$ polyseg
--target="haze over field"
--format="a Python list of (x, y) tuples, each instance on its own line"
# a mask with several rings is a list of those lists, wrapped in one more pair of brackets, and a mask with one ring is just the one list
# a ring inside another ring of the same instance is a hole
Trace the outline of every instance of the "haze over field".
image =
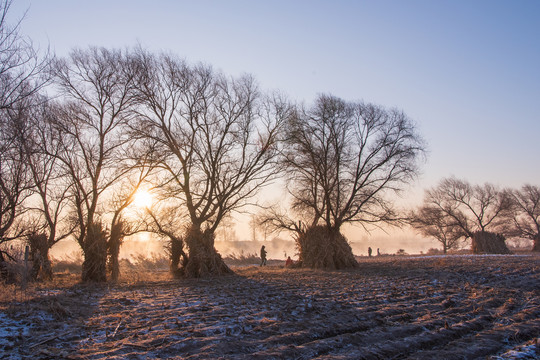
[[(435, 241), (431, 239), (420, 239), (412, 237), (391, 237), (393, 241), (389, 241), (385, 238), (373, 237), (366, 236), (360, 240), (354, 239), (350, 240), (352, 249), (355, 255), (359, 255), (366, 256), (368, 247), (372, 247), (375, 252), (378, 246), (382, 254), (395, 254), (399, 249), (403, 249), (410, 254), (417, 254), (421, 252), (425, 253), (427, 249), (439, 247)], [(246, 254), (258, 254), (262, 244), (265, 244), (270, 259), (285, 259), (287, 255), (294, 258), (297, 251), (294, 241), (290, 240), (256, 241), (242, 241), (232, 242), (216, 240), (215, 247), (224, 256)], [(120, 249), (120, 258), (132, 260), (138, 255), (142, 254), (149, 257), (156, 256), (163, 256), (164, 252), (164, 242), (155, 239), (147, 238), (143, 235), (143, 239), (131, 238), (127, 239)], [(51, 256), (58, 260), (77, 258), (81, 252), (79, 245), (75, 242), (70, 240), (66, 240), (61, 242), (51, 249)]]
[[(442, 178), (453, 175), (477, 183), (489, 182), (502, 186), (520, 187), (524, 183), (537, 184), (540, 177), (538, 163), (540, 123), (537, 107), (540, 96), (540, 3), (536, 1), (384, 1), (283, 1), (261, 2), (239, 1), (158, 1), (151, 4), (141, 1), (97, 1), (85, 3), (62, 0), (39, 1), (19, 0), (13, 4), (11, 16), (16, 19), (27, 11), (21, 30), (43, 49), (49, 46), (57, 56), (66, 56), (73, 47), (86, 48), (90, 45), (123, 48), (139, 44), (153, 51), (166, 50), (192, 61), (201, 61), (232, 75), (252, 73), (263, 88), (278, 89), (299, 102), (311, 103), (318, 93), (330, 93), (348, 100), (362, 100), (401, 109), (419, 124), (419, 131), (428, 143), (429, 153), (420, 179), (396, 201), (406, 205), (418, 203), (425, 188), (433, 186)], [(416, 241), (417, 236), (409, 232), (366, 234), (363, 229), (345, 228), (345, 232), (356, 254), (365, 254), (368, 245), (390, 254), (403, 247), (408, 252), (417, 252), (438, 246), (434, 241)], [(249, 220), (238, 215), (237, 240), (250, 240)], [(273, 189), (263, 194), (263, 200), (284, 197)]]

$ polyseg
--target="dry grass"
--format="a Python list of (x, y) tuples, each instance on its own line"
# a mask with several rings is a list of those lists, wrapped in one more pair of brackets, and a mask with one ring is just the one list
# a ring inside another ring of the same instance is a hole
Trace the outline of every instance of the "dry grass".
[(230, 266), (247, 265), (251, 265), (260, 264), (261, 260), (260, 256), (254, 253), (245, 253), (242, 249), (240, 253), (233, 253), (227, 256), (223, 259), (226, 264)]

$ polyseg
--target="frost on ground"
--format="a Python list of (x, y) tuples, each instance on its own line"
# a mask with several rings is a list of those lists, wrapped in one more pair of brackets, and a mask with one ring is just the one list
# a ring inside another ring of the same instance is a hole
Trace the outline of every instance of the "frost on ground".
[(157, 274), (162, 279), (101, 285), (69, 285), (37, 289), (27, 300), (0, 304), (0, 358), (13, 359), (25, 358), (122, 359), (172, 358), (191, 359), (223, 358), (228, 359), (311, 359), (315, 358), (342, 359), (377, 359), (400, 358), (429, 359), (529, 359), (540, 358), (538, 339), (540, 333), (540, 256), (498, 256), (494, 257), (374, 258), (361, 260), (358, 270), (333, 272), (272, 267), (236, 268), (236, 275), (211, 279), (189, 280), (173, 280)]

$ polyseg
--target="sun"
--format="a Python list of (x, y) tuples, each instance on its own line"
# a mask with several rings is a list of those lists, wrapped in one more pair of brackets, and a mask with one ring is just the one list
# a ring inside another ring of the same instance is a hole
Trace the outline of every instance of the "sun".
[(154, 200), (152, 195), (149, 191), (141, 189), (139, 189), (136, 193), (134, 197), (133, 204), (135, 207), (144, 209), (152, 207)]

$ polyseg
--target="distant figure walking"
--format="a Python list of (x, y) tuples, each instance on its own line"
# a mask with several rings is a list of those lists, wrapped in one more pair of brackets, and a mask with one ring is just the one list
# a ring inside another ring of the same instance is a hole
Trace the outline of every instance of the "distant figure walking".
[(261, 262), (260, 266), (266, 266), (267, 261), (266, 256), (267, 253), (265, 249), (265, 248), (264, 244), (261, 248), (260, 252)]
[(293, 261), (290, 257), (289, 255), (288, 258), (286, 260), (285, 265), (286, 267), (290, 267), (293, 263)]
[(380, 252), (378, 247), (377, 250), (377, 256), (380, 256)]
[(372, 248), (370, 247), (368, 247), (368, 256), (371, 257), (372, 255)]

